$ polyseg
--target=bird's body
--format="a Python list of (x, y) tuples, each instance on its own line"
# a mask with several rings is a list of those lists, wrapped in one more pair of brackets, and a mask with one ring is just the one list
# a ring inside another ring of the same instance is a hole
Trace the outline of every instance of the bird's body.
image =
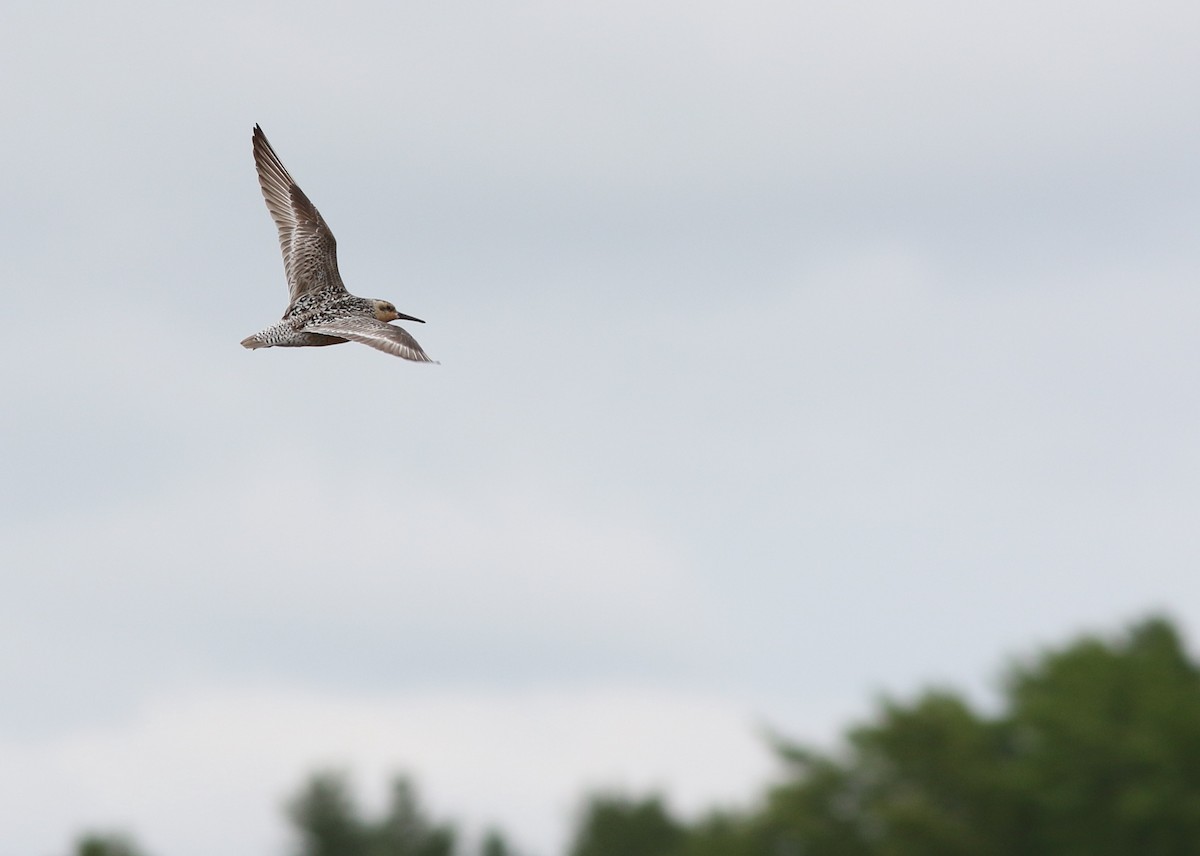
[(290, 301), (281, 321), (243, 340), (241, 344), (250, 349), (273, 347), (316, 347), (355, 341), (412, 361), (432, 362), (408, 331), (387, 322), (400, 319), (424, 323), (419, 319), (398, 312), (390, 302), (356, 297), (346, 290), (337, 268), (335, 239), (319, 213), (285, 169), (260, 128), (256, 124), (253, 136), (253, 151), (260, 184), (267, 206), (278, 229), (289, 288)]

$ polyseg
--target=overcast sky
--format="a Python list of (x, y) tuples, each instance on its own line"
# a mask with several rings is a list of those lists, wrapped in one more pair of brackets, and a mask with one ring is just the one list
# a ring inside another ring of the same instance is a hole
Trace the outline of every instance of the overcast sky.
[[(766, 724), (800, 740), (827, 742), (881, 692), (905, 695), (938, 681), (985, 701), (1009, 657), (1161, 610), (1194, 637), (1200, 624), (1200, 52), (1200, 4), (1184, 2), (659, 3), (118, 3), (10, 4), (0, 36), (0, 224), (6, 327), (0, 357), (0, 856), (58, 856), (83, 828), (126, 828), (156, 856), (284, 856), (283, 799), (319, 764), (348, 769), (373, 805), (392, 771), (414, 773), (433, 809), (473, 828), (499, 822), (531, 856), (554, 856), (585, 787), (663, 788), (682, 811), (749, 797), (774, 769), (756, 729)], [(247, 352), (237, 342), (278, 318), (287, 299), (279, 248), (253, 172), (249, 132), (257, 121), (335, 233), (347, 286), (428, 321), (409, 327), (439, 366), (412, 365), (360, 346)]]

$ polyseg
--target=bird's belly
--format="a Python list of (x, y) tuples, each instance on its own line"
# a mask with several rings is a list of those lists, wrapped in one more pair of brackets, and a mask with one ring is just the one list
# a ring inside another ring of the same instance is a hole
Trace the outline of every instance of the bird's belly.
[(344, 338), (322, 334), (301, 331), (297, 331), (285, 340), (277, 343), (277, 347), (316, 347), (332, 345), (348, 342)]

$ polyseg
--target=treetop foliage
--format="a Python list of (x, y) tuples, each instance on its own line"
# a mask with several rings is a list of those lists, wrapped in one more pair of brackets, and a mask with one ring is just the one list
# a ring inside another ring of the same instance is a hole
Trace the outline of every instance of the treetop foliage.
[[(989, 716), (949, 689), (926, 690), (907, 703), (885, 698), (869, 721), (848, 728), (841, 746), (831, 753), (777, 738), (772, 742), (785, 774), (779, 783), (766, 788), (749, 809), (717, 811), (690, 821), (677, 818), (661, 796), (594, 795), (583, 802), (566, 856), (1129, 856), (1200, 856), (1200, 667), (1190, 659), (1174, 626), (1163, 618), (1149, 618), (1111, 639), (1089, 636), (1011, 665), (1004, 678), (1002, 708)], [(296, 840), (293, 856), (455, 856), (462, 850), (454, 825), (429, 819), (408, 779), (396, 779), (382, 817), (364, 818), (344, 776), (320, 772), (287, 805)], [(127, 838), (94, 836), (80, 840), (76, 856), (142, 856)], [(493, 830), (479, 845), (480, 856), (514, 856), (501, 834)]]
[[(645, 800), (593, 798), (585, 811), (569, 856), (619, 852), (626, 856), (1028, 856), (1171, 856), (1200, 853), (1200, 669), (1190, 660), (1177, 631), (1166, 619), (1151, 617), (1112, 640), (1089, 636), (1010, 668), (1004, 683), (1004, 707), (992, 717), (978, 712), (959, 694), (943, 689), (925, 691), (908, 703), (884, 699), (872, 720), (848, 729), (843, 747), (833, 754), (778, 739), (774, 745), (787, 774), (783, 783), (766, 789), (757, 808), (740, 813), (714, 814), (688, 825), (673, 818), (656, 796)], [(604, 849), (606, 843), (620, 841), (620, 850)]]

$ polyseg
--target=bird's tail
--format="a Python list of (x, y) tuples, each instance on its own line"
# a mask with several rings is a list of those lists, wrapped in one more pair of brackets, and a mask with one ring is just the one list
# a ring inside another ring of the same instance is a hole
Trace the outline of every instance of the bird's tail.
[(250, 349), (255, 349), (269, 347), (271, 346), (258, 337), (258, 333), (243, 339), (240, 344), (245, 348)]

